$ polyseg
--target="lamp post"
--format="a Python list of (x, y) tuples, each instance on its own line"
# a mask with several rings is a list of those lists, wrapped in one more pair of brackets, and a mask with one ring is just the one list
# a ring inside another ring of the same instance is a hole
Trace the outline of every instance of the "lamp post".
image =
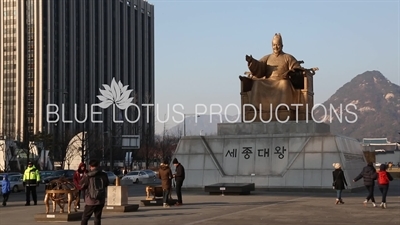
[(83, 128), (81, 142), (81, 162), (84, 163), (85, 161), (85, 143), (86, 145), (85, 140), (86, 142), (85, 137), (85, 123), (83, 123)]
[[(186, 136), (186, 117), (189, 116), (195, 115), (197, 114), (184, 114), (184, 122), (183, 120), (184, 124), (183, 131), (183, 136)], [(196, 117), (200, 117), (200, 115), (196, 115), (198, 116)]]
[[(108, 139), (108, 133), (109, 133), (108, 131), (104, 131), (103, 134), (103, 144), (102, 142), (103, 146), (102, 157), (103, 166), (104, 168), (108, 165), (107, 164), (105, 161), (105, 151), (106, 147), (105, 142), (107, 136)], [(112, 168), (110, 168), (110, 171), (112, 171)]]

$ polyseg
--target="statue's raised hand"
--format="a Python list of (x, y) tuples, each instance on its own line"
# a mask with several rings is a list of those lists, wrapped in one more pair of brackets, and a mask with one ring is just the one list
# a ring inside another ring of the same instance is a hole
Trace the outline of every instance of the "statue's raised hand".
[(250, 55), (246, 55), (246, 60), (248, 63), (252, 62), (253, 58), (252, 55), (248, 56)]

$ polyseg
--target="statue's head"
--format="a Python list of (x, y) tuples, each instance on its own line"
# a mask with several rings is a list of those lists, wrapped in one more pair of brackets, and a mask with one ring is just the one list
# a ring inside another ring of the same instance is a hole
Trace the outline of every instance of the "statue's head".
[(272, 41), (272, 45), (273, 53), (277, 55), (281, 53), (283, 48), (283, 41), (281, 36), (280, 33), (275, 33), (275, 34)]

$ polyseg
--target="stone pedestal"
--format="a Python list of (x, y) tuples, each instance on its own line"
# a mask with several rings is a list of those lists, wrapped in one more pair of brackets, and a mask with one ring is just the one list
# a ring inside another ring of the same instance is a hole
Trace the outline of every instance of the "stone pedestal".
[(218, 184), (207, 185), (204, 187), (204, 191), (209, 193), (211, 195), (216, 195), (214, 194), (221, 195), (249, 195), (251, 191), (255, 191), (255, 184), (253, 183), (216, 183)]
[[(161, 198), (156, 198), (152, 200), (141, 200), (141, 205), (144, 206), (162, 206), (163, 204), (163, 199)], [(169, 205), (175, 205), (177, 203), (177, 199), (169, 199), (168, 202)]]
[[(332, 190), (332, 179), (333, 163), (341, 163), (345, 177), (356, 177), (366, 164), (361, 144), (355, 139), (332, 134), (329, 124), (315, 122), (311, 120), (305, 121), (288, 121), (284, 123), (273, 121), (266, 123), (259, 122), (247, 123), (226, 123), (218, 124), (218, 135), (206, 136), (190, 136), (182, 137), (172, 158), (176, 157), (185, 168), (186, 176), (184, 187), (189, 188), (202, 188), (211, 184), (225, 183), (232, 184), (254, 183), (255, 187), (282, 189), (306, 189), (310, 190), (321, 189)], [(362, 182), (350, 183), (348, 189), (354, 189), (363, 186)]]
[(127, 203), (127, 205), (115, 206), (105, 206), (103, 209), (103, 211), (110, 212), (130, 212), (137, 211), (139, 207), (139, 205), (137, 204), (132, 204), (128, 205)]
[(102, 209), (106, 212), (128, 212), (137, 211), (140, 205), (136, 204), (128, 204), (128, 187), (126, 186), (108, 186), (107, 191), (107, 205)]
[(124, 205), (128, 204), (128, 187), (126, 186), (108, 186), (107, 189), (107, 206), (117, 206)]
[(62, 222), (77, 221), (81, 221), (83, 213), (84, 212), (73, 212), (69, 214), (67, 213), (48, 213), (50, 214), (42, 213), (34, 215), (35, 221), (42, 222)]

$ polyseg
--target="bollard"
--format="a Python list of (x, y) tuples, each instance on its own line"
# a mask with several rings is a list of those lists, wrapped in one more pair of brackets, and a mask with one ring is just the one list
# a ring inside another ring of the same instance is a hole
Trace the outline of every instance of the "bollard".
[(120, 183), (120, 179), (117, 175), (115, 182), (115, 186), (121, 186)]

